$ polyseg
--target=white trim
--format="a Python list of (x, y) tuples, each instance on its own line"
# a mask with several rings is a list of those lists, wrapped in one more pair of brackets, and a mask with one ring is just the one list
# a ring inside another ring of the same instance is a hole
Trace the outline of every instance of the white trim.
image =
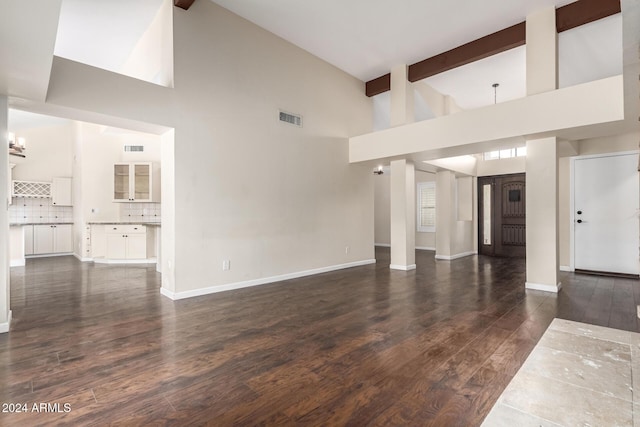
[(446, 260), (451, 261), (449, 260), (454, 260), (465, 257), (475, 255), (477, 255), (477, 251), (468, 251), (470, 252), (466, 252), (453, 255), (449, 256), (445, 255), (435, 255), (435, 259), (440, 260)]
[(12, 319), (12, 312), (13, 311), (9, 310), (8, 317), (8, 321), (5, 323), (1, 323), (0, 326), (0, 333), (7, 333), (9, 332)]
[(379, 247), (389, 247), (390, 249), (391, 245), (390, 244), (382, 243), (374, 243), (374, 246)]
[(99, 264), (154, 264), (157, 262), (157, 258), (143, 259), (113, 259), (99, 258), (95, 258), (92, 262)]
[(557, 293), (561, 290), (562, 286), (560, 282), (559, 281), (557, 285), (539, 284), (530, 282), (526, 282), (525, 284), (525, 288), (528, 289), (542, 291), (546, 292)]
[(572, 267), (568, 266), (561, 266), (559, 267), (560, 271), (567, 272), (572, 272), (575, 270)]
[(24, 258), (20, 259), (18, 259), (10, 260), (10, 267), (22, 267), (26, 265), (26, 262)]
[(416, 246), (415, 249), (417, 250), (434, 251), (436, 250), (435, 247), (426, 247)]
[(406, 265), (407, 266), (403, 265), (390, 264), (389, 268), (395, 270), (399, 270), (406, 271), (415, 270), (416, 268), (416, 264)]
[(58, 253), (38, 254), (26, 255), (25, 257), (26, 259), (37, 258), (53, 257), (64, 256), (68, 256), (72, 255), (75, 256), (75, 253), (71, 252), (66, 252), (62, 253)]
[(75, 253), (73, 254), (79, 261), (84, 262), (92, 262), (94, 259), (91, 257), (83, 257)]
[(180, 292), (174, 292), (161, 288), (161, 294), (173, 300), (177, 300), (182, 299), (206, 295), (220, 292), (262, 285), (292, 279), (343, 269), (377, 263), (375, 259), (364, 260), (307, 270), (275, 276), (268, 277), (245, 281), (232, 283)]
[(574, 201), (575, 195), (575, 180), (574, 176), (575, 172), (575, 161), (584, 159), (608, 157), (631, 155), (635, 155), (640, 153), (640, 150), (632, 150), (630, 151), (626, 151), (588, 155), (574, 156), (570, 158), (570, 169), (569, 173), (570, 183), (570, 224), (569, 228), (570, 234), (570, 267), (569, 265), (570, 271), (575, 271), (575, 205)]

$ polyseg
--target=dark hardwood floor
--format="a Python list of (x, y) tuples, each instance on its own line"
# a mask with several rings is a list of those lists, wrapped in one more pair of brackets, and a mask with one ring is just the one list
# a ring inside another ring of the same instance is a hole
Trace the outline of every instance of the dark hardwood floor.
[[(0, 335), (0, 402), (26, 404), (31, 412), (35, 403), (60, 403), (59, 412), (0, 413), (0, 425), (308, 425), (478, 426), (554, 317), (637, 331), (636, 305), (640, 302), (639, 281), (562, 273), (564, 288), (558, 296), (524, 289), (524, 260), (470, 257), (450, 262), (433, 260), (433, 252), (418, 251), (416, 272), (389, 271), (389, 249), (377, 249), (378, 264), (174, 302), (159, 295), (160, 275), (151, 267), (92, 265), (67, 257), (28, 260), (26, 267), (11, 269), (13, 322), (10, 334)], [(64, 403), (70, 404), (71, 411), (64, 413)]]

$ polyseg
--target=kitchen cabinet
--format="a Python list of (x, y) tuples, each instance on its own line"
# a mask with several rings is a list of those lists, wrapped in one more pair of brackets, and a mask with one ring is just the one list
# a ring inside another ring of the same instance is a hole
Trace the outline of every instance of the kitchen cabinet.
[(25, 255), (33, 255), (34, 253), (34, 230), (33, 225), (26, 225), (28, 226), (24, 226), (24, 232), (25, 244), (24, 242)]
[(72, 193), (72, 179), (67, 177), (56, 177), (52, 179), (51, 194), (52, 205), (61, 206), (73, 206)]
[(39, 224), (33, 226), (33, 255), (63, 253), (69, 253), (73, 251), (73, 229), (71, 224)]
[(142, 225), (110, 225), (105, 227), (106, 255), (106, 259), (121, 260), (147, 259), (147, 251), (146, 247), (147, 243), (146, 227)]
[(159, 182), (159, 175), (158, 170), (154, 171), (154, 164), (150, 162), (144, 163), (118, 163), (114, 165), (114, 185), (113, 198), (115, 202), (159, 202), (160, 187)]

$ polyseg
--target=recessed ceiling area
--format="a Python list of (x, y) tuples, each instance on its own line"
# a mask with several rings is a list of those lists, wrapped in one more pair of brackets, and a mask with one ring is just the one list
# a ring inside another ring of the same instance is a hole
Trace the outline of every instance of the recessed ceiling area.
[[(162, 81), (163, 77), (158, 77), (158, 72), (162, 75), (159, 64), (148, 64), (154, 68), (150, 70), (141, 70), (141, 63), (154, 63), (157, 51), (163, 49), (160, 32), (170, 30), (162, 27), (167, 25), (159, 21), (163, 19), (160, 13), (164, 7), (172, 8), (172, 0), (63, 0), (62, 3), (54, 55), (103, 69), (160, 84), (169, 85)], [(151, 40), (143, 39), (148, 36)]]
[(57, 117), (13, 109), (8, 109), (8, 129), (13, 132), (30, 129), (65, 125), (71, 122), (71, 120)]

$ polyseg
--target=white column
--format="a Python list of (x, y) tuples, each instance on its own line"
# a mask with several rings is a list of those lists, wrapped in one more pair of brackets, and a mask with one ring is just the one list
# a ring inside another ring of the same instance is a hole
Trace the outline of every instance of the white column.
[(526, 63), (527, 95), (532, 95), (557, 89), (558, 74), (557, 71), (557, 38), (555, 14), (555, 7), (549, 7), (526, 17)]
[[(555, 292), (560, 291), (559, 274), (558, 179), (558, 158), (557, 154), (558, 144), (556, 137), (547, 138), (527, 141), (526, 178), (526, 288)], [(555, 8), (549, 7), (526, 17), (527, 79), (527, 95), (532, 95), (557, 89), (557, 35), (555, 23)]]
[(559, 237), (558, 214), (559, 210), (558, 193), (558, 178), (557, 137), (547, 138), (527, 141), (526, 174), (526, 288), (553, 292), (557, 292), (562, 288), (559, 279)]
[(436, 251), (435, 255), (436, 259), (443, 259), (448, 260), (453, 256), (451, 244), (452, 238), (451, 234), (452, 224), (452, 207), (454, 203), (453, 196), (454, 196), (452, 183), (454, 178), (453, 172), (444, 170), (436, 173)]
[(2, 146), (0, 150), (0, 203), (2, 204), (0, 210), (0, 320), (0, 333), (8, 332), (11, 320), (10, 303), (10, 271), (9, 267), (10, 261), (9, 241), (8, 202), (9, 175), (8, 134), (8, 101), (6, 96), (0, 94), (0, 139)]
[(413, 88), (408, 79), (408, 66), (404, 64), (392, 68), (391, 73), (390, 93), (391, 95), (391, 116), (390, 123), (392, 127), (414, 122), (415, 121)]
[(403, 160), (391, 161), (390, 194), (390, 215), (391, 225), (390, 229), (391, 251), (391, 261), (390, 268), (400, 270), (411, 270), (416, 268), (415, 261), (415, 214), (415, 171), (413, 163), (407, 161)]

